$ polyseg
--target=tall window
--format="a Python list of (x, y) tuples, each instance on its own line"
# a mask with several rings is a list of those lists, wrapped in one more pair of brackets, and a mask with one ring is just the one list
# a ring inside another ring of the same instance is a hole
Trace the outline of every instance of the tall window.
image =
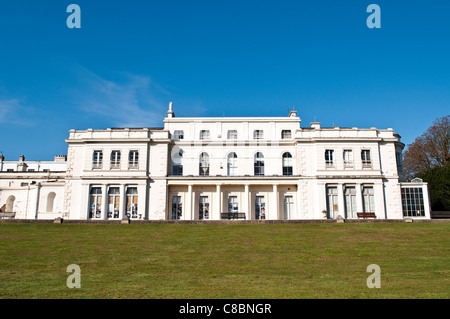
[(129, 168), (137, 169), (138, 168), (139, 152), (137, 150), (133, 150), (129, 152)]
[(289, 152), (287, 152), (282, 155), (283, 174), (283, 176), (291, 176), (293, 175), (292, 156)]
[(200, 133), (200, 138), (201, 140), (210, 139), (210, 131), (208, 130), (201, 130)]
[(401, 152), (396, 152), (396, 160), (398, 171), (401, 172), (403, 171), (403, 167), (402, 154)]
[(370, 150), (362, 150), (361, 153), (362, 165), (365, 169), (366, 168), (372, 167), (371, 157)]
[(171, 218), (172, 220), (176, 220), (181, 219), (182, 213), (182, 209), (181, 196), (173, 196), (172, 199), (172, 203)]
[(333, 166), (334, 164), (334, 150), (326, 150), (325, 153), (325, 160), (326, 166)]
[(126, 194), (126, 198), (127, 216), (130, 218), (137, 218), (138, 216), (138, 194), (137, 187), (127, 187)]
[(265, 200), (264, 196), (256, 196), (255, 199), (255, 219), (266, 219), (266, 207)]
[(264, 176), (264, 157), (262, 153), (258, 152), (257, 152), (254, 157), (254, 175), (257, 176)]
[(90, 218), (101, 218), (101, 214), (102, 206), (101, 208), (102, 198), (102, 192), (101, 187), (91, 187), (90, 194), (89, 219)]
[(281, 134), (281, 138), (284, 139), (290, 139), (291, 137), (291, 130), (282, 130)]
[(237, 213), (238, 211), (238, 201), (237, 196), (229, 196), (228, 199), (228, 213)]
[(176, 140), (180, 140), (184, 139), (184, 131), (182, 130), (175, 130), (173, 135), (173, 139)]
[(108, 218), (119, 218), (120, 198), (120, 194), (119, 187), (110, 187), (108, 191)]
[(176, 176), (182, 176), (183, 174), (183, 167), (182, 162), (183, 152), (181, 149), (179, 150), (173, 154), (172, 158), (173, 162), (172, 169), (172, 174)]
[(357, 207), (356, 204), (356, 191), (355, 187), (345, 187), (344, 193), (345, 207), (346, 218), (356, 218)]
[(210, 164), (209, 160), (209, 156), (206, 152), (200, 154), (199, 163), (199, 175), (202, 176), (209, 176), (209, 168)]
[(294, 203), (293, 196), (285, 196), (284, 199), (284, 219), (290, 219), (293, 217), (294, 209)]
[(236, 176), (237, 174), (237, 157), (236, 153), (233, 152), (229, 154), (227, 160), (227, 175), (230, 176)]
[(344, 162), (344, 166), (353, 166), (353, 154), (352, 150), (344, 150), (343, 155)]
[(327, 186), (326, 190), (327, 198), (327, 206), (328, 216), (329, 218), (333, 218), (337, 217), (338, 209), (338, 198), (337, 187), (333, 186), (331, 186), (333, 187)]
[(256, 139), (263, 139), (264, 137), (264, 133), (263, 135), (264, 131), (262, 130), (254, 130), (253, 138)]
[(101, 168), (102, 166), (103, 152), (98, 150), (95, 150), (93, 153), (93, 163), (92, 167), (95, 168)]
[(111, 152), (110, 160), (110, 164), (111, 168), (120, 168), (120, 159), (121, 155), (120, 151), (116, 151), (118, 150)]
[(209, 201), (208, 196), (200, 196), (199, 199), (199, 219), (209, 219)]
[(403, 215), (404, 217), (408, 217), (425, 216), (424, 202), (422, 188), (412, 188), (401, 188)]
[(375, 212), (374, 194), (374, 190), (373, 187), (368, 186), (364, 186), (363, 189), (362, 196), (363, 194), (363, 208), (364, 212)]
[(237, 139), (237, 130), (228, 130), (227, 134), (227, 138), (230, 139)]

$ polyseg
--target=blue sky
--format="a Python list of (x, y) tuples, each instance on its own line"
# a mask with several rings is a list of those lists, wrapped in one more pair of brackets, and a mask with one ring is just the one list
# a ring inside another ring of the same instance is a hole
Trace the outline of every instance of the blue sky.
[[(28, 160), (51, 160), (54, 155), (66, 154), (68, 129), (102, 129), (110, 127), (161, 127), (170, 100), (177, 116), (287, 116), (288, 110), (295, 106), (305, 128), (311, 121), (319, 121), (325, 126), (394, 128), (405, 144), (411, 143), (431, 125), (434, 119), (450, 113), (450, 0), (409, 1), (353, 0), (340, 1), (232, 0), (176, 1), (36, 0), (32, 1), (1, 1), (0, 9), (0, 150), (8, 160), (17, 160), (22, 152)], [(66, 7), (73, 2), (81, 7), (81, 29), (68, 29)], [(381, 7), (381, 29), (368, 29), (366, 7), (373, 2)]]

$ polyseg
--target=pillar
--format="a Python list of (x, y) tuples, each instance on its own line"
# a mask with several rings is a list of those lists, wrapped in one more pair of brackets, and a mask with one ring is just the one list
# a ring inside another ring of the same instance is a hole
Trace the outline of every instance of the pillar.
[(249, 193), (249, 185), (247, 184), (245, 184), (245, 215), (247, 220), (250, 220), (251, 218), (250, 202)]
[(216, 220), (220, 220), (221, 218), (221, 211), (222, 209), (221, 200), (222, 202), (221, 186), (222, 185), (218, 184), (216, 186), (216, 200), (215, 207), (214, 212), (215, 210), (215, 215), (212, 219)]
[(119, 215), (119, 219), (122, 220), (123, 220), (125, 216), (126, 204), (126, 200), (125, 185), (123, 184), (121, 185), (120, 186), (120, 200)]
[(108, 198), (107, 189), (107, 185), (105, 184), (101, 186), (102, 193), (102, 197), (101, 218), (99, 219), (107, 219), (107, 196)]
[(273, 194), (274, 200), (273, 209), (273, 213), (269, 215), (273, 216), (272, 217), (272, 219), (280, 219), (279, 212), (279, 201), (278, 186), (279, 185), (275, 184), (273, 186)]

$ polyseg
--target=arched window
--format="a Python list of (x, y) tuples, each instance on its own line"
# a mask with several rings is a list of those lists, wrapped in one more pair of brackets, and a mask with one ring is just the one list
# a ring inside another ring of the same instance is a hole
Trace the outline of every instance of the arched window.
[(209, 155), (206, 153), (204, 152), (200, 154), (199, 161), (199, 175), (202, 176), (209, 176), (209, 165), (210, 167), (209, 159)]
[(47, 197), (46, 213), (47, 212), (53, 212), (54, 208), (54, 202), (56, 194), (54, 192), (50, 192)]
[(262, 153), (258, 152), (257, 152), (254, 157), (254, 175), (257, 176), (264, 176), (264, 157)]
[(15, 196), (12, 195), (8, 197), (6, 204), (6, 212), (14, 212), (14, 208)]
[(172, 151), (172, 164), (173, 162), (172, 169), (172, 174), (178, 176), (182, 176), (183, 174), (183, 167), (182, 163), (183, 151), (180, 149), (173, 150), (175, 151)]
[(292, 176), (293, 174), (292, 159), (292, 155), (288, 152), (287, 152), (282, 155), (283, 174), (283, 176)]
[(227, 172), (228, 176), (236, 176), (237, 174), (237, 157), (236, 153), (233, 152), (229, 154), (227, 160), (227, 168), (228, 168)]

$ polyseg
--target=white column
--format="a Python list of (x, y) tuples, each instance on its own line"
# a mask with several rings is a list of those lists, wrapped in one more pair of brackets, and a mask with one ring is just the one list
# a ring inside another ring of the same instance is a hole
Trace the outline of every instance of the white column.
[(355, 189), (356, 187), (356, 198), (357, 212), (363, 212), (363, 208), (362, 193), (362, 185), (359, 183), (357, 183)]
[(121, 185), (120, 186), (120, 198), (119, 215), (119, 219), (121, 220), (125, 219), (124, 218), (126, 207), (126, 202), (125, 185), (123, 184)]
[(215, 210), (215, 215), (212, 219), (216, 220), (220, 220), (221, 218), (221, 211), (222, 207), (221, 202), (222, 201), (221, 186), (222, 185), (218, 184), (216, 186), (216, 200), (215, 207), (214, 212)]
[(338, 198), (338, 212), (336, 216), (336, 217), (339, 215), (344, 218), (346, 218), (345, 214), (344, 197), (343, 185), (342, 184), (338, 184), (337, 186)]
[(249, 185), (247, 184), (245, 184), (245, 198), (244, 203), (246, 220), (250, 220), (251, 218), (250, 204), (249, 193)]
[(107, 185), (105, 184), (101, 186), (102, 196), (101, 218), (99, 219), (107, 219), (107, 196), (108, 198), (107, 189)]
[(187, 202), (185, 206), (186, 211), (184, 215), (184, 219), (187, 220), (192, 220), (193, 215), (192, 212), (192, 184), (188, 185), (188, 191)]
[(280, 219), (279, 212), (279, 199), (278, 188), (277, 184), (274, 184), (273, 187), (273, 196), (274, 200), (273, 209), (273, 213), (269, 215), (273, 216), (272, 217), (272, 219)]

